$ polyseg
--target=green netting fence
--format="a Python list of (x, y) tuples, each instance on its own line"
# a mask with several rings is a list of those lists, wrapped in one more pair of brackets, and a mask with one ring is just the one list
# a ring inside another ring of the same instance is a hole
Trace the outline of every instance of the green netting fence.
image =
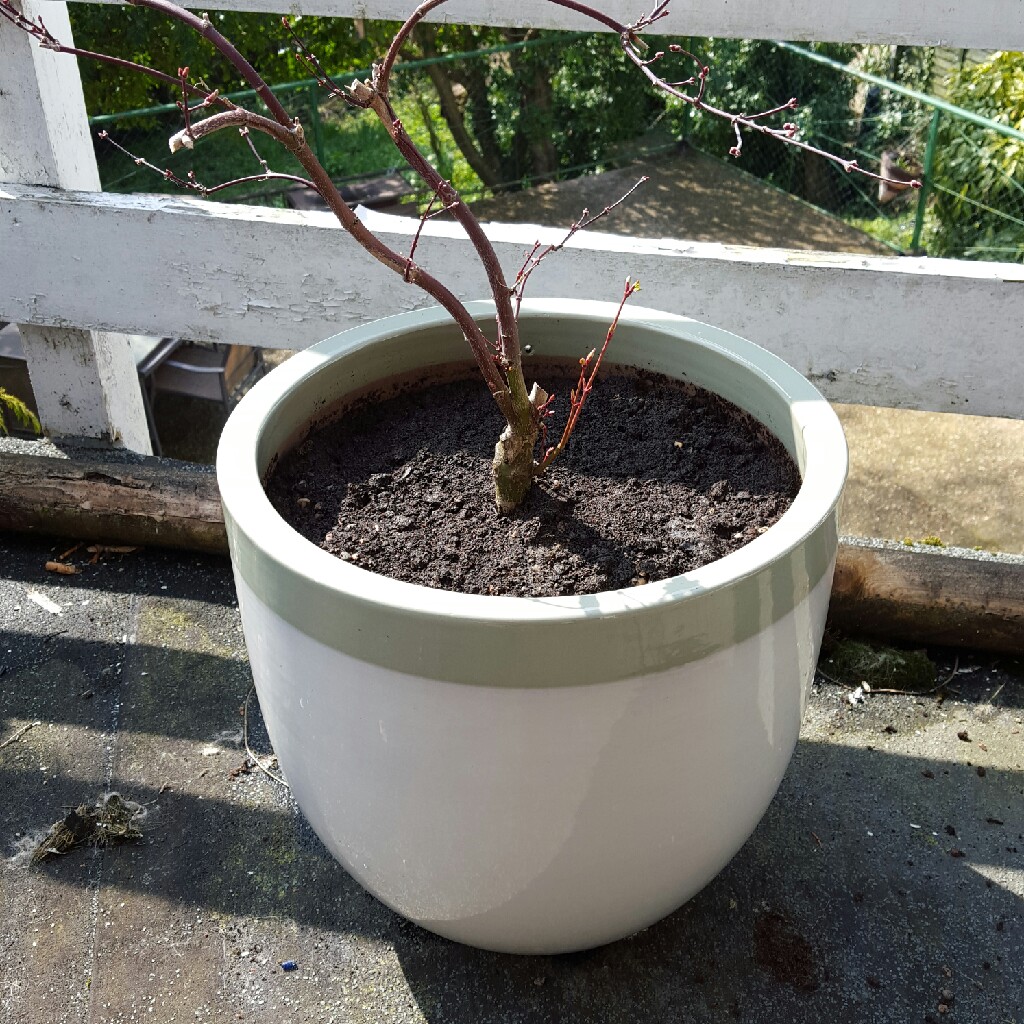
[[(741, 161), (725, 161), (871, 236), (889, 251), (968, 259), (1024, 262), (1024, 55), (995, 53), (958, 84), (975, 110), (872, 73), (856, 61), (844, 63), (803, 45), (761, 43), (814, 72), (799, 80), (801, 105), (810, 113), (800, 129), (808, 141), (876, 170), (883, 165), (921, 176), (925, 187), (917, 191), (886, 188), (774, 143), (747, 142)], [(427, 69), (433, 63), (476, 62), (492, 74), (518, 52), (547, 53), (549, 64), (577, 76), (596, 64), (594, 35), (558, 33), (522, 42), (397, 65), (392, 96), (406, 127), (442, 173), (470, 198), (491, 194), (461, 154), (442, 116)], [(600, 120), (607, 101), (596, 82), (579, 87), (579, 130), (562, 132), (567, 147), (557, 154), (557, 169), (544, 175), (532, 175), (528, 160), (513, 166), (503, 185), (519, 189), (544, 179), (572, 177), (613, 167), (642, 153), (672, 152), (681, 137), (719, 159), (729, 147), (687, 112), (654, 105), (636, 106), (625, 129), (621, 120), (607, 131)], [(402, 165), (374, 116), (329, 97), (313, 80), (276, 84), (274, 90), (299, 117), (320, 159), (338, 184), (390, 189), (398, 201), (423, 201), (419, 184)], [(165, 142), (182, 126), (174, 104), (91, 118), (94, 129), (105, 129), (135, 155), (183, 176), (192, 168), (198, 180), (210, 185), (257, 170), (246, 144), (238, 138), (170, 156)], [(177, 187), (100, 141), (96, 151), (105, 190), (126, 192), (178, 191)], [(285, 206), (288, 186), (269, 182), (221, 194), (228, 201)], [(275, 171), (302, 173), (288, 155), (264, 143)], [(729, 69), (716, 63), (713, 79), (729, 83)], [(789, 96), (764, 95), (765, 106), (786, 102)], [(360, 71), (336, 76), (341, 85), (368, 72)], [(238, 102), (252, 101), (252, 92), (231, 94)], [(731, 105), (728, 83), (717, 101)], [(585, 51), (572, 68), (574, 46)], [(701, 41), (690, 41), (699, 54)]]
[(994, 53), (953, 80), (953, 90), (965, 94), (995, 116), (988, 116), (788, 43), (780, 42), (776, 45), (819, 65), (824, 71), (859, 83), (849, 116), (813, 127), (820, 145), (878, 171), (884, 164), (918, 175), (925, 185), (920, 191), (898, 191), (829, 170), (818, 204), (901, 252), (958, 258), (1024, 262), (1024, 54)]

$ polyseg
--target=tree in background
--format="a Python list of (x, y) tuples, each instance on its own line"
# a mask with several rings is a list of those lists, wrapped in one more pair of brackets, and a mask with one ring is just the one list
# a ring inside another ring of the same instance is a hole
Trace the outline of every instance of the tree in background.
[(431, 65), (426, 70), (440, 100), (440, 111), (462, 153), (485, 185), (492, 189), (515, 188), (554, 177), (571, 168), (601, 163), (620, 142), (639, 136), (664, 109), (664, 99), (636, 88), (635, 77), (616, 40), (605, 32), (579, 36), (559, 32), (420, 25), (414, 38), (422, 57), (444, 57), (489, 47), (499, 51), (483, 57), (456, 59)]
[[(949, 116), (941, 120), (936, 157), (933, 216), (935, 225), (927, 247), (931, 255), (1024, 262), (1024, 142)], [(1019, 130), (1024, 130), (1024, 57), (1020, 53), (996, 52), (987, 60), (953, 73), (948, 92), (950, 102)]]
[[(664, 110), (664, 99), (636, 87), (635, 75), (614, 38), (605, 32), (581, 37), (559, 32), (423, 24), (418, 27), (406, 58), (442, 59), (403, 78), (400, 83), (423, 119), (427, 145), (441, 173), (451, 177), (453, 144), (484, 187), (495, 191), (554, 178), (569, 168), (606, 161), (617, 146), (640, 135)], [(105, 51), (140, 63), (160, 64), (162, 54), (175, 53), (194, 75), (227, 92), (243, 86), (208, 45), (177, 23), (153, 22), (139, 9), (86, 3), (70, 8), (76, 43), (85, 49)], [(326, 69), (337, 75), (366, 68), (385, 48), (396, 27), (394, 23), (306, 16), (295, 20), (295, 28)], [(309, 69), (299, 60), (276, 15), (214, 11), (210, 16), (221, 31), (237, 41), (270, 83), (308, 79)], [(179, 97), (168, 86), (107, 65), (80, 62), (87, 109), (91, 115), (113, 113), (176, 102)], [(120, 121), (117, 129), (151, 133), (160, 145), (167, 127), (154, 117)], [(364, 172), (367, 168), (334, 164), (330, 171), (340, 177)], [(444, 59), (485, 48), (498, 50), (490, 55), (458, 59)], [(441, 139), (438, 128), (446, 124), (451, 142)]]
[[(226, 91), (248, 87), (204, 40), (179, 23), (148, 17), (145, 9), (103, 4), (71, 4), (69, 11), (76, 44), (86, 50), (101, 51), (140, 63), (157, 66), (167, 63), (167, 55), (174, 54), (174, 61), (190, 68), (193, 75), (215, 81)], [(309, 73), (298, 58), (281, 24), (280, 15), (214, 11), (208, 15), (218, 29), (238, 44), (270, 82), (285, 82), (307, 78)], [(362, 23), (350, 20), (302, 16), (292, 20), (328, 67), (341, 72), (367, 67), (394, 32), (396, 23)], [(89, 115), (107, 114), (176, 102), (181, 92), (150, 78), (93, 61), (78, 62)]]

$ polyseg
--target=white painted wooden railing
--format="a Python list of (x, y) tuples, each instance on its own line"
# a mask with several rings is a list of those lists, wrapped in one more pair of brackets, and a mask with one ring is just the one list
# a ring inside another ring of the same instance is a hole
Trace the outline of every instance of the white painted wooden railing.
[[(274, 347), (303, 347), (350, 325), (426, 303), (427, 299), (372, 261), (326, 215), (208, 204), (194, 199), (100, 194), (76, 66), (70, 58), (44, 52), (5, 22), (0, 22), (0, 319), (22, 324), (41, 416), (50, 432), (111, 438), (135, 450), (148, 451), (148, 439), (126, 333), (165, 334)], [(671, 240), (581, 234), (531, 282), (531, 295), (615, 296), (626, 273), (644, 281), (643, 303), (719, 324), (771, 349), (810, 375), (833, 400), (1024, 418), (1024, 392), (1019, 351), (1024, 332), (1024, 268), (1016, 265), (749, 249)], [(1024, 50), (1020, 0), (988, 0), (974, 5), (861, 0), (856, 4), (822, 4), (815, 0), (677, 0), (661, 31), (686, 34), (911, 43)], [(440, 13), (457, 22), (578, 28), (579, 18), (542, 0), (456, 0)], [(418, 253), (450, 269), (445, 280), (467, 298), (484, 295), (484, 282), (467, 243), (454, 228), (432, 221)], [(411, 9), (413, 0), (313, 0), (287, 4), (289, 11), (398, 19)], [(546, 233), (534, 227), (506, 225), (491, 229), (509, 272), (519, 266), (524, 249)], [(69, 37), (65, 5), (54, 0), (25, 0), (26, 13), (41, 13), (55, 35)], [(382, 235), (398, 249), (413, 226), (405, 220), (375, 215)], [(285, 6), (284, 0), (222, 0), (204, 7), (271, 11)], [(643, 5), (634, 0), (595, 0), (624, 21), (635, 17)]]

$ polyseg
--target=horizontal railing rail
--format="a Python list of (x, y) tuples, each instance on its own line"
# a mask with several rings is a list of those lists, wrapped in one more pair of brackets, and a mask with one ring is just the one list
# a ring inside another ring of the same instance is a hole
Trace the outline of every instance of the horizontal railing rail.
[[(617, 293), (626, 274), (642, 280), (642, 303), (730, 329), (780, 354), (816, 381), (834, 401), (1024, 418), (1024, 395), (1016, 350), (1024, 320), (1024, 266), (775, 250), (581, 232), (530, 281), (534, 297), (568, 295), (606, 300)], [(187, 198), (58, 192), (25, 186), (0, 186), (0, 222), (18, 221), (14, 246), (0, 249), (0, 319), (146, 334), (173, 334), (208, 340), (284, 348), (302, 348), (347, 327), (431, 302), (360, 250), (327, 214), (220, 205)], [(485, 296), (486, 282), (471, 247), (458, 226), (428, 221), (416, 253), (425, 266), (445, 266), (447, 282), (462, 296)], [(514, 273), (535, 240), (559, 241), (562, 229), (496, 224), (487, 227), (506, 269)], [(367, 211), (364, 216), (398, 252), (408, 248), (419, 220)], [(87, 239), (104, 260), (84, 259), (67, 238)]]
[[(814, 0), (789, 0), (785, 3), (767, 3), (763, 0), (674, 0), (668, 16), (658, 23), (658, 32), (686, 36), (709, 36), (948, 46), (966, 48), (1024, 50), (1024, 20), (1020, 16), (1020, 0), (987, 0), (979, 4), (893, 3), (889, 0), (860, 0), (856, 3), (829, 4)], [(454, 0), (433, 13), (433, 20), (496, 26), (593, 30), (592, 21), (544, 0), (517, 0), (503, 3), (492, 0)], [(416, 4), (414, 0), (295, 0), (287, 5), (289, 13), (404, 21)], [(200, 10), (227, 10), (281, 13), (282, 0), (194, 0), (185, 5)], [(654, 6), (654, 0), (598, 0), (600, 9), (625, 24)], [(93, 0), (114, 3), (121, 0)]]

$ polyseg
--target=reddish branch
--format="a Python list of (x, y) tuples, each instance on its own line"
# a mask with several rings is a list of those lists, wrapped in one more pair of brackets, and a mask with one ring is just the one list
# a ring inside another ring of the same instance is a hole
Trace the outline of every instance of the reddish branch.
[(617, 200), (605, 207), (598, 213), (591, 216), (588, 209), (583, 210), (581, 215), (570, 227), (561, 241), (542, 248), (540, 241), (536, 242), (525, 258), (512, 287), (516, 303), (515, 311), (517, 319), (527, 283), (532, 274), (547, 256), (562, 249), (577, 232), (588, 227), (608, 214), (626, 200), (631, 194), (650, 179), (643, 175), (626, 193)]
[[(32, 21), (15, 8), (13, 0), (0, 0), (0, 15), (36, 39), (41, 47), (137, 71), (179, 91), (184, 127), (170, 141), (172, 153), (225, 129), (239, 130), (262, 169), (260, 173), (210, 187), (199, 183), (191, 171), (184, 179), (169, 170), (163, 170), (114, 143), (133, 160), (181, 186), (208, 195), (242, 183), (270, 179), (294, 181), (316, 190), (342, 225), (371, 256), (429, 294), (448, 311), (463, 332), (480, 369), (508, 424), (497, 444), (493, 466), (498, 508), (510, 512), (524, 496), (533, 478), (543, 472), (564, 449), (586, 401), (625, 304), (639, 286), (627, 280), (622, 300), (595, 361), (593, 352), (581, 361), (580, 381), (571, 394), (569, 416), (561, 439), (536, 461), (533, 450), (551, 411), (551, 398), (536, 384), (528, 391), (523, 377), (517, 318), (527, 281), (545, 257), (563, 248), (571, 237), (618, 206), (638, 185), (592, 218), (586, 210), (559, 243), (542, 248), (539, 242), (528, 253), (512, 285), (508, 284), (494, 249), (478, 221), (451, 183), (444, 179), (415, 146), (390, 101), (390, 78), (402, 48), (419, 23), (448, 0), (425, 0), (399, 29), (382, 61), (375, 65), (370, 79), (342, 89), (330, 77), (316, 58), (292, 31), (300, 56), (322, 87), (354, 106), (375, 112), (399, 152), (430, 189), (434, 197), (423, 214), (407, 255), (399, 254), (363, 226), (307, 143), (299, 121), (291, 117), (258, 72), (211, 23), (207, 15), (196, 15), (167, 0), (127, 0), (131, 5), (149, 8), (192, 29), (214, 47), (263, 101), (269, 116), (240, 108), (217, 92), (188, 79), (188, 68), (179, 68), (176, 76), (141, 64), (61, 44), (39, 19)], [(757, 114), (731, 113), (709, 104), (704, 97), (710, 69), (697, 57), (676, 43), (667, 49), (696, 65), (696, 73), (682, 81), (669, 81), (655, 71), (667, 51), (647, 56), (641, 33), (667, 15), (668, 0), (658, 0), (651, 12), (626, 25), (578, 0), (547, 0), (553, 4), (584, 15), (618, 34), (624, 52), (655, 87), (702, 111), (731, 122), (737, 140), (729, 153), (740, 156), (743, 130), (756, 131), (825, 158), (844, 168), (887, 183), (893, 180), (796, 139), (796, 125), (787, 121), (777, 128), (764, 120), (796, 107), (796, 100)], [(464, 229), (484, 268), (496, 307), (497, 339), (491, 343), (453, 292), (414, 261), (425, 222), (442, 212), (449, 212)], [(269, 136), (295, 156), (309, 178), (273, 173), (252, 142), (253, 130)], [(196, 121), (194, 114), (216, 107), (217, 111)]]
[[(605, 340), (595, 360), (595, 349), (579, 360), (580, 366), (580, 375), (576, 388), (570, 392), (570, 408), (567, 420), (560, 439), (557, 444), (548, 448), (543, 457), (535, 466), (534, 474), (538, 476), (544, 473), (549, 466), (564, 450), (575, 428), (583, 407), (593, 388), (596, 376), (606, 351), (616, 331), (625, 303), (640, 287), (639, 282), (626, 278), (624, 291), (615, 315), (607, 330)], [(542, 415), (546, 417), (550, 414), (551, 395), (541, 406)]]

